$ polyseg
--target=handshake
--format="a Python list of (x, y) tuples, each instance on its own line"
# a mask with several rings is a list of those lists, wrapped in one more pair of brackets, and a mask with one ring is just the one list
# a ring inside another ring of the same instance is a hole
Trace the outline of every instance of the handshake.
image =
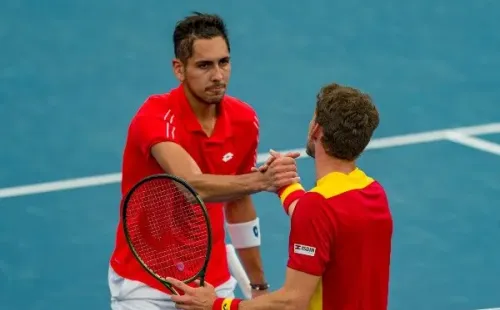
[(263, 191), (276, 192), (280, 189), (291, 184), (300, 182), (300, 178), (297, 171), (296, 158), (300, 157), (300, 152), (290, 152), (283, 155), (273, 150), (270, 150), (270, 156), (262, 166), (252, 168), (252, 172), (260, 172), (262, 177)]

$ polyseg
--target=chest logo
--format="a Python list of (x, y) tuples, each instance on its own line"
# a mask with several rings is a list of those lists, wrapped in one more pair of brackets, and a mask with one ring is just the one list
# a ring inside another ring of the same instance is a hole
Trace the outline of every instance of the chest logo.
[(224, 154), (222, 158), (222, 160), (223, 162), (227, 162), (231, 160), (234, 156), (234, 154), (230, 152), (229, 152), (225, 154)]

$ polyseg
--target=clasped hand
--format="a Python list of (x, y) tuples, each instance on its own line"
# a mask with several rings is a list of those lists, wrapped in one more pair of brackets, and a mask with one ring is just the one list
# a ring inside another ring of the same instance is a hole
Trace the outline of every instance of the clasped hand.
[(264, 164), (258, 167), (253, 167), (252, 172), (261, 172), (266, 178), (267, 185), (265, 190), (271, 192), (276, 192), (278, 189), (291, 184), (300, 182), (300, 178), (298, 175), (296, 163), (296, 158), (300, 157), (300, 152), (289, 152), (283, 155), (273, 150), (270, 150), (270, 155)]

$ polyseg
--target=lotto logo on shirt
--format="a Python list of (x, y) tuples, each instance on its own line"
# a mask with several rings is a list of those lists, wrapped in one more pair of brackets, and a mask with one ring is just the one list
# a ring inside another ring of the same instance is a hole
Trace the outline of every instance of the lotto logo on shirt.
[(304, 255), (310, 256), (314, 256), (315, 254), (316, 248), (314, 247), (304, 245), (300, 244), (294, 244), (294, 253)]

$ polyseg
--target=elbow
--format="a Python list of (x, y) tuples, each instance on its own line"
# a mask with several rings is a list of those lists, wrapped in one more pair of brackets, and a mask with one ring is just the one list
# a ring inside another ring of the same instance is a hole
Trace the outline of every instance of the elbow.
[(216, 198), (210, 190), (210, 186), (207, 186), (206, 182), (201, 173), (199, 174), (193, 174), (195, 173), (184, 176), (184, 178), (183, 178), (186, 182), (188, 184), (192, 187), (201, 200), (205, 202), (213, 202), (217, 201), (213, 198)]
[(200, 178), (201, 174), (190, 174), (183, 176), (183, 178), (186, 182), (188, 184), (193, 188), (200, 198), (204, 200), (208, 198), (209, 198), (209, 194), (207, 191), (203, 190), (204, 188), (203, 183), (202, 185), (203, 180), (204, 179)]

